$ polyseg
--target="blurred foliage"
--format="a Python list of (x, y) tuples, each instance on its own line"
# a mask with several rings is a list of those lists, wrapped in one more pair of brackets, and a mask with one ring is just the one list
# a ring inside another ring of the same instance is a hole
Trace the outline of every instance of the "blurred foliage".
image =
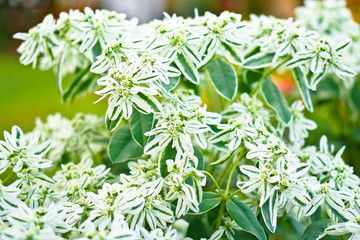
[(86, 98), (79, 98), (71, 105), (62, 103), (61, 99), (56, 87), (56, 79), (54, 74), (50, 71), (43, 72), (37, 69), (33, 69), (29, 66), (24, 66), (19, 63), (18, 56), (10, 56), (1, 54), (0, 57), (0, 101), (0, 131), (7, 130), (9, 131), (12, 125), (20, 125), (24, 131), (31, 130), (34, 126), (34, 119), (39, 116), (44, 120), (47, 115), (51, 113), (60, 112), (67, 117), (72, 117), (78, 112), (104, 114), (107, 105), (106, 101), (97, 104), (93, 104), (99, 97), (93, 93), (87, 95)]
[[(355, 173), (360, 174), (360, 163), (359, 159), (360, 153), (360, 109), (356, 109), (352, 104), (347, 101), (345, 97), (341, 97), (342, 91), (341, 87), (330, 76), (319, 85), (318, 92), (313, 94), (314, 109), (314, 113), (308, 113), (307, 116), (316, 122), (318, 126), (309, 136), (306, 143), (316, 145), (322, 135), (327, 135), (329, 142), (334, 144), (336, 149), (340, 149), (343, 145), (347, 147), (342, 156), (346, 163), (354, 167)], [(360, 89), (354, 88), (353, 92), (357, 91), (356, 94), (358, 103), (360, 103)], [(356, 87), (360, 84), (360, 80), (358, 75)]]

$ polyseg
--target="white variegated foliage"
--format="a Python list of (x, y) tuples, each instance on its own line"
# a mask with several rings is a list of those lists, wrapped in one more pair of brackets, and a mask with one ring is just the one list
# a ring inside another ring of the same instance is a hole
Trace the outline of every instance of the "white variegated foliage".
[[(353, 65), (343, 59), (348, 55), (350, 42), (347, 38), (339, 44), (320, 37), (318, 33), (307, 29), (291, 19), (280, 19), (264, 16), (251, 16), (250, 21), (243, 21), (240, 14), (224, 12), (217, 16), (208, 12), (201, 16), (186, 18), (165, 14), (165, 18), (141, 25), (135, 20), (127, 20), (125, 15), (105, 10), (93, 10), (86, 8), (84, 13), (76, 10), (61, 14), (57, 21), (50, 15), (27, 33), (18, 33), (14, 37), (24, 41), (18, 49), (21, 63), (38, 65), (43, 69), (52, 68), (57, 74), (59, 91), (65, 96), (79, 90), (84, 79), (93, 77), (100, 88), (95, 93), (101, 96), (99, 101), (108, 97), (108, 108), (105, 115), (105, 121), (109, 131), (132, 121), (135, 112), (151, 118), (150, 130), (143, 133), (147, 141), (142, 145), (134, 141), (134, 131), (145, 128), (141, 123), (136, 129), (130, 128), (128, 147), (133, 143), (143, 154), (127, 163), (128, 173), (113, 174), (117, 166), (111, 166), (105, 153), (109, 135), (98, 116), (80, 113), (70, 120), (58, 114), (48, 116), (47, 121), (37, 120), (34, 131), (25, 135), (17, 125), (0, 142), (0, 173), (11, 172), (14, 179), (8, 178), (0, 183), (0, 239), (115, 239), (185, 239), (184, 229), (177, 228), (177, 220), (200, 211), (202, 207), (204, 189), (208, 189), (206, 176), (218, 175), (213, 193), (220, 196), (221, 206), (216, 226), (211, 226), (211, 239), (236, 239), (236, 234), (243, 229), (223, 203), (241, 193), (244, 201), (263, 221), (270, 232), (276, 231), (278, 217), (295, 215), (300, 224), (307, 225), (312, 214), (320, 210), (336, 223), (325, 230), (325, 234), (339, 235), (349, 233), (354, 240), (360, 236), (359, 218), (360, 200), (359, 178), (341, 158), (344, 148), (335, 153), (333, 146), (329, 147), (325, 136), (320, 139), (320, 150), (313, 146), (305, 146), (305, 140), (317, 124), (304, 117), (304, 107), (301, 101), (294, 101), (289, 110), (292, 116), (287, 124), (280, 121), (255, 92), (235, 94), (233, 100), (224, 104), (217, 96), (203, 97), (201, 86), (209, 89), (206, 65), (216, 57), (220, 57), (233, 69), (241, 69), (245, 80), (247, 71), (260, 72), (265, 68), (271, 72), (280, 67), (297, 68), (305, 76), (303, 90), (316, 89), (318, 83), (330, 72), (345, 80), (354, 76)], [(74, 85), (63, 93), (61, 80), (67, 75), (74, 75)], [(265, 76), (263, 72), (255, 87), (256, 92)], [(237, 184), (232, 184), (233, 172), (237, 172)], [(222, 190), (224, 181), (228, 176), (226, 191)], [(209, 171), (203, 171), (204, 161)]]

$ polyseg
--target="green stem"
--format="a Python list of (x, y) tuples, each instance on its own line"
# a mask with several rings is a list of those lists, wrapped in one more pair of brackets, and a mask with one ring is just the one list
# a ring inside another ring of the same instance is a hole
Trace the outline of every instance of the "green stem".
[(251, 91), (250, 96), (254, 96), (255, 94), (258, 90), (259, 89), (263, 79), (269, 76), (270, 75), (283, 65), (291, 59), (293, 57), (290, 55), (287, 57), (281, 62), (276, 66), (263, 74), (262, 76), (259, 80), (259, 81), (253, 90)]
[(221, 189), (216, 181), (212, 175), (206, 171), (202, 171), (202, 173), (203, 173), (208, 176), (209, 176), (212, 181), (214, 182), (214, 186), (218, 189), (219, 192), (221, 197), (223, 197), (223, 194)]
[(229, 160), (230, 165), (229, 163), (225, 168), (226, 172), (225, 170), (225, 173), (219, 181), (219, 185), (222, 186), (224, 183), (226, 179), (226, 178), (231, 170), (231, 167), (230, 166), (232, 162), (230, 161)]
[(212, 154), (213, 156), (209, 163), (208, 167), (207, 167), (206, 171), (212, 174), (213, 174), (215, 168), (216, 167), (210, 164), (214, 162), (217, 160), (219, 153), (217, 150), (216, 154)]
[(221, 186), (224, 180), (222, 178), (224, 177), (225, 180), (226, 176), (226, 173), (228, 170), (231, 164), (231, 160), (229, 159), (226, 166), (225, 167), (222, 171), (217, 178), (218, 182), (220, 183), (219, 185)]
[(225, 197), (228, 199), (231, 199), (232, 197), (242, 191), (240, 190), (242, 189), (239, 189), (237, 190), (229, 195), (230, 196)]
[(225, 196), (227, 196), (229, 191), (232, 177), (235, 170), (244, 153), (245, 148), (244, 145), (244, 141), (242, 141), (241, 148), (242, 148), (240, 153), (239, 154), (239, 155), (231, 170), (230, 175), (229, 175), (227, 184), (225, 192)]
[(226, 200), (222, 200), (221, 203), (218, 218), (217, 216), (217, 221), (215, 229), (215, 231), (218, 230), (221, 224), (222, 216), (223, 216), (226, 204)]

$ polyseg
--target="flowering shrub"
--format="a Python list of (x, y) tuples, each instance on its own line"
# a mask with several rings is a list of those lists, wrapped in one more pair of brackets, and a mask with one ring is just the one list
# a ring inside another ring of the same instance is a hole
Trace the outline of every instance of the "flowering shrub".
[[(348, 163), (354, 166), (358, 172), (360, 168), (358, 161), (354, 161), (353, 156), (359, 155), (360, 143), (360, 67), (360, 58), (359, 54), (360, 46), (360, 25), (353, 20), (350, 10), (346, 8), (346, 1), (323, 0), (325, 1), (306, 1), (304, 6), (296, 9), (297, 17), (301, 24), (312, 30), (316, 30), (321, 36), (321, 37), (330, 41), (343, 41), (350, 38), (352, 42), (343, 52), (343, 56), (342, 61), (356, 71), (357, 75), (353, 77), (347, 77), (343, 81), (333, 74), (327, 74), (324, 84), (320, 83), (318, 91), (312, 93), (312, 97), (316, 110), (312, 117), (318, 123), (326, 121), (329, 124), (324, 124), (312, 134), (316, 136), (326, 133), (331, 140), (343, 145), (346, 144), (348, 148), (344, 155), (344, 159)], [(309, 142), (319, 141), (310, 136)], [(340, 114), (333, 115), (334, 110)]]
[[(315, 122), (304, 117), (304, 109), (313, 110), (309, 89), (316, 90), (318, 84), (329, 72), (342, 79), (354, 76), (355, 72), (342, 61), (342, 54), (351, 42), (333, 43), (302, 27), (291, 19), (284, 20), (265, 16), (252, 16), (250, 21), (242, 21), (239, 14), (224, 12), (219, 16), (207, 13), (186, 19), (173, 15), (141, 25), (119, 13), (86, 8), (84, 13), (76, 10), (61, 14), (57, 21), (50, 15), (27, 33), (19, 33), (14, 36), (24, 41), (19, 48), (21, 62), (45, 69), (53, 69), (57, 76), (58, 87), (64, 101), (71, 101), (79, 94), (95, 90), (102, 100), (108, 98), (108, 107), (104, 119), (107, 130), (103, 127), (102, 120), (92, 115), (80, 114), (70, 121), (59, 114), (49, 116), (46, 122), (37, 119), (35, 131), (25, 134), (16, 126), (4, 134), (4, 141), (0, 141), (0, 170), (6, 178), (0, 185), (1, 239), (225, 239), (266, 239), (279, 234), (292, 238), (317, 239), (327, 234), (336, 235), (351, 233), (352, 240), (359, 237), (359, 179), (341, 158), (344, 148), (337, 151), (322, 136), (319, 147), (304, 145), (309, 132), (317, 127)], [(292, 72), (302, 98), (290, 104), (271, 79), (271, 74), (279, 69), (288, 69)], [(63, 82), (64, 77), (72, 77), (72, 82), (66, 87)]]

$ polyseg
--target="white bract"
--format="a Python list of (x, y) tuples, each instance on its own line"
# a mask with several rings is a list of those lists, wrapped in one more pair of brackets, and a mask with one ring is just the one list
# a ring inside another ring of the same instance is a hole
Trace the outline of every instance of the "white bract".
[(22, 169), (27, 168), (35, 169), (40, 168), (47, 168), (52, 165), (52, 161), (47, 159), (43, 159), (44, 155), (50, 150), (51, 141), (47, 141), (40, 144), (38, 144), (39, 138), (39, 134), (36, 135), (28, 141), (26, 140), (24, 135), (22, 131), (18, 126), (13, 126), (11, 134), (5, 131), (4, 134), (5, 141), (1, 140), (0, 143), (0, 174), (7, 170), (8, 167), (11, 167), (14, 172), (20, 172)]

